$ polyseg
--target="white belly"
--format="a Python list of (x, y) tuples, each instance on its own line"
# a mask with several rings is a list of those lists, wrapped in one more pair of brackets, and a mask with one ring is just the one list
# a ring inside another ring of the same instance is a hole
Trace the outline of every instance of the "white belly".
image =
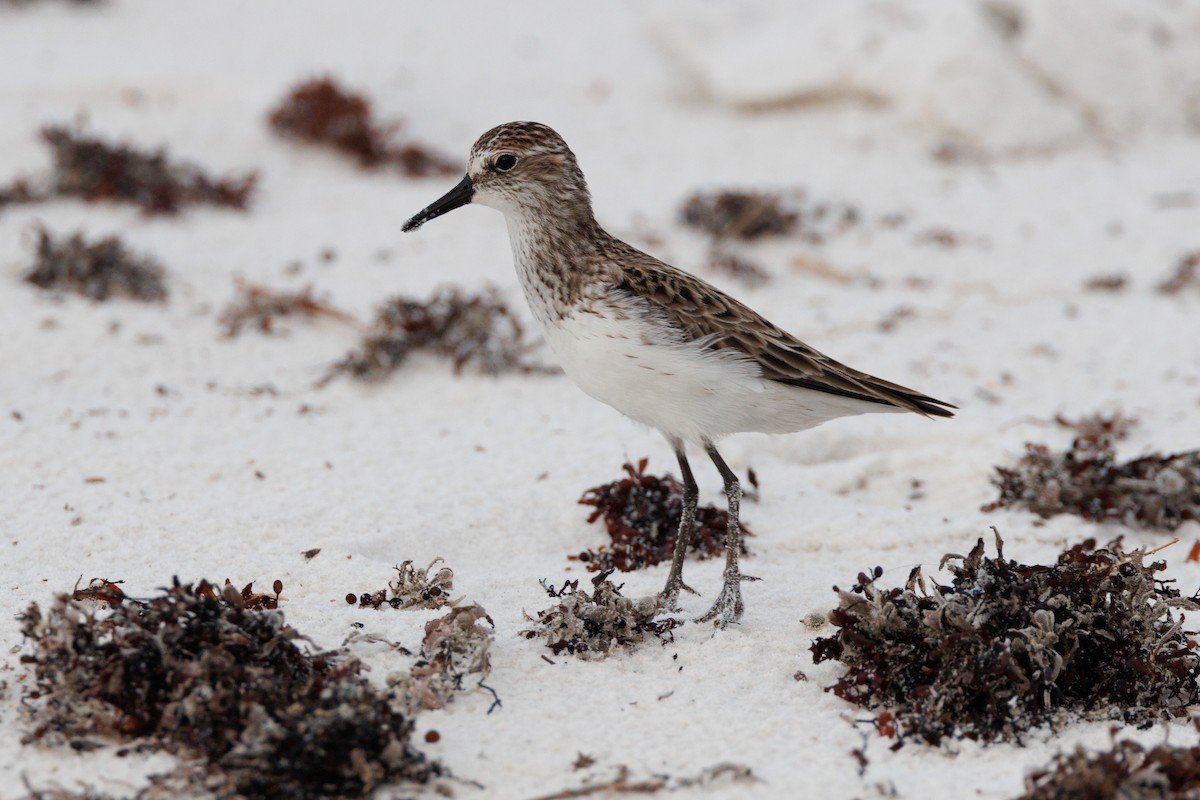
[(636, 421), (662, 431), (666, 436), (696, 443), (715, 440), (730, 433), (750, 431), (778, 433), (802, 430), (836, 417), (876, 410), (868, 404), (764, 380), (756, 363), (730, 350), (712, 351), (694, 342), (674, 343), (665, 339), (653, 321), (634, 319), (618, 320), (587, 313), (580, 313), (543, 324), (543, 333), (567, 375), (589, 395), (611, 406)]

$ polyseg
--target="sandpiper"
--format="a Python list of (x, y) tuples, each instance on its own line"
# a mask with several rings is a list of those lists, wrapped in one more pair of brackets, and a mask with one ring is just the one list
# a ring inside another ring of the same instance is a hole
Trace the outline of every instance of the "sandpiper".
[(404, 232), (471, 202), (501, 210), (507, 222), (516, 270), (532, 313), (566, 374), (586, 393), (665, 435), (678, 460), (684, 489), (684, 505), (668, 578), (660, 596), (664, 608), (677, 612), (680, 589), (695, 593), (681, 578), (699, 493), (687, 458), (686, 444), (702, 447), (722, 476), (729, 509), (723, 587), (712, 608), (698, 620), (726, 626), (744, 613), (740, 582), (753, 579), (738, 570), (740, 482), (716, 450), (715, 441), (726, 435), (741, 432), (787, 433), (807, 429), (837, 417), (884, 411), (904, 411), (949, 418), (953, 405), (850, 368), (815, 350), (707, 282), (663, 262), (608, 234), (595, 220), (587, 185), (574, 154), (554, 129), (535, 122), (512, 122), (488, 130), (472, 146), (462, 182), (403, 224)]

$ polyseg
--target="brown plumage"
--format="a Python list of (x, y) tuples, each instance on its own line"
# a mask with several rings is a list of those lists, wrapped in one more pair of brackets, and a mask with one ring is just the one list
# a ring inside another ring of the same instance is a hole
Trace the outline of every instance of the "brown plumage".
[(706, 340), (712, 349), (731, 349), (746, 355), (761, 367), (764, 378), (785, 384), (875, 403), (895, 406), (928, 416), (952, 417), (955, 406), (844, 365), (806, 344), (741, 303), (699, 278), (658, 260), (616, 239), (611, 239), (612, 261), (620, 265), (621, 276), (618, 288), (651, 301), (694, 340)]
[(743, 608), (739, 583), (750, 579), (738, 570), (740, 485), (715, 448), (720, 436), (746, 431), (781, 433), (801, 430), (839, 417), (878, 411), (907, 411), (933, 417), (952, 417), (950, 404), (846, 366), (817, 351), (710, 284), (642, 252), (605, 232), (595, 220), (586, 181), (571, 150), (555, 131), (539, 123), (519, 122), (499, 126), (482, 135), (471, 150), (466, 175), (459, 185), (404, 224), (406, 232), (467, 202), (476, 202), (501, 210), (507, 220), (516, 269), (530, 308), (568, 376), (588, 394), (664, 434), (676, 452), (684, 485), (684, 507), (670, 573), (660, 599), (665, 608), (675, 610), (683, 588), (682, 567), (699, 493), (686, 455), (686, 443), (702, 446), (724, 479), (731, 516), (726, 538), (726, 566), (722, 590), (711, 610), (701, 618), (724, 626), (740, 618)]

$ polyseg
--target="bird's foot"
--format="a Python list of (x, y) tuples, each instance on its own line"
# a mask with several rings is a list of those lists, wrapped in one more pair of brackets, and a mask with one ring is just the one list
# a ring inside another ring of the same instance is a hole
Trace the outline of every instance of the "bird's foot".
[(713, 622), (715, 626), (722, 628), (738, 621), (743, 614), (744, 606), (741, 595), (740, 586), (741, 581), (756, 581), (760, 578), (744, 575), (738, 572), (726, 574), (723, 587), (712, 608), (705, 614), (694, 621), (699, 622)]
[(660, 606), (665, 610), (669, 612), (677, 612), (681, 610), (678, 600), (679, 594), (681, 589), (693, 594), (698, 595), (699, 593), (679, 579), (675, 581), (668, 581), (667, 585), (659, 595)]
[(694, 621), (699, 622), (713, 622), (715, 626), (723, 629), (730, 624), (738, 621), (744, 612), (744, 604), (741, 596), (740, 585), (741, 581), (757, 581), (759, 578), (735, 572), (726, 574), (722, 589), (712, 608), (702, 616)]
[(744, 606), (741, 596), (739, 583), (726, 583), (713, 606), (708, 612), (694, 621), (699, 623), (712, 621), (716, 627), (724, 628), (740, 619), (744, 610)]

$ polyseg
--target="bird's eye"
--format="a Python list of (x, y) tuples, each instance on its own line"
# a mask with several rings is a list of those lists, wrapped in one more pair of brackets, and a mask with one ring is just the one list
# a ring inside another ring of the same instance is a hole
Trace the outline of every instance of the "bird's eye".
[(503, 154), (498, 157), (495, 162), (496, 169), (503, 171), (509, 171), (516, 165), (517, 161), (516, 155), (508, 154)]

